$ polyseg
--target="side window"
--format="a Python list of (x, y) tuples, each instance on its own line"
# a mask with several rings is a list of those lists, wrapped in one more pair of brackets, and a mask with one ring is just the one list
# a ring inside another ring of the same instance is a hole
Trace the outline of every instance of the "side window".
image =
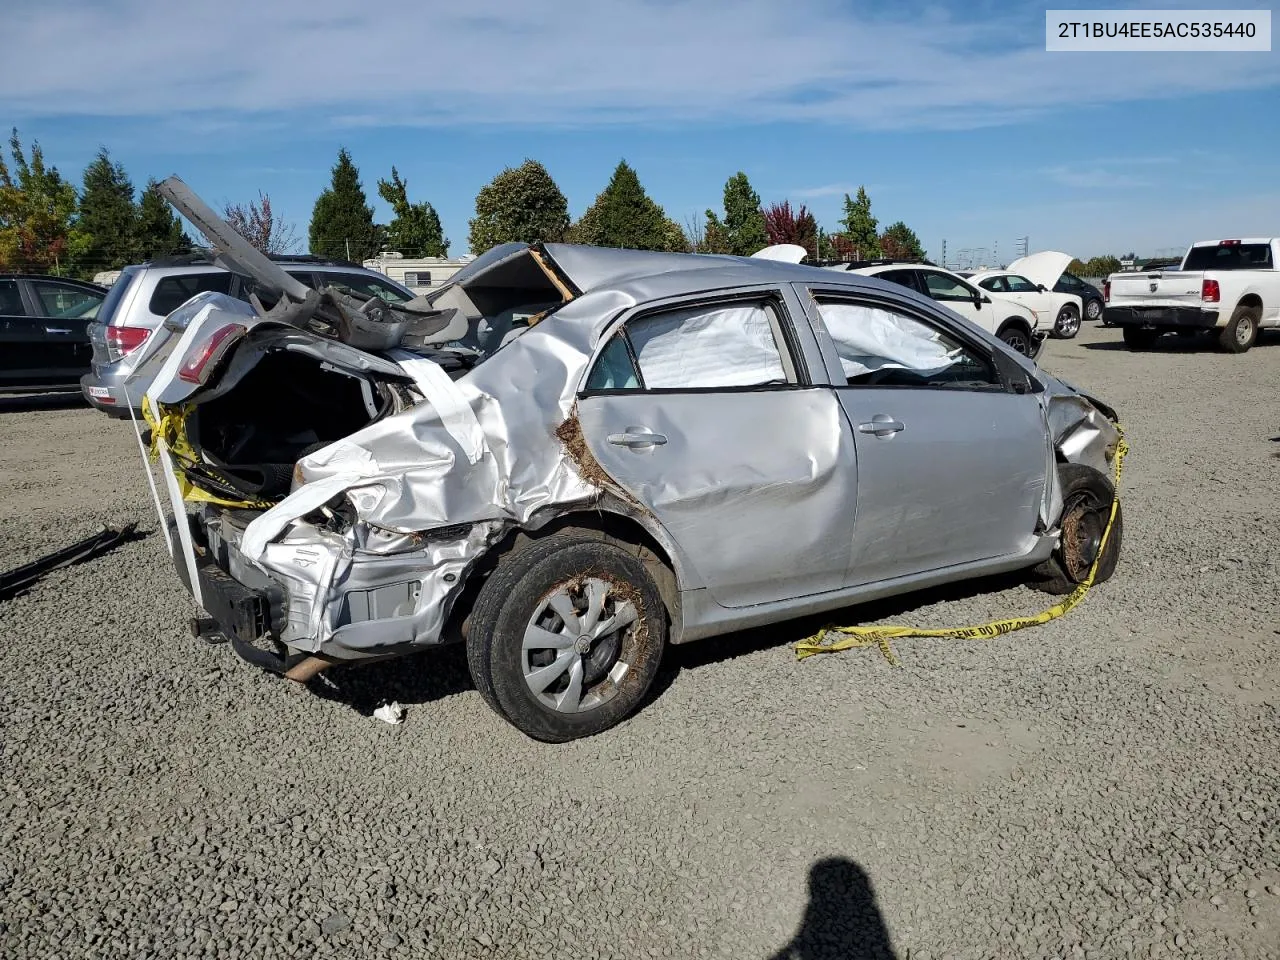
[(641, 317), (629, 322), (623, 332), (613, 338), (601, 354), (587, 382), (587, 389), (629, 389), (664, 390), (750, 387), (794, 382), (788, 357), (784, 357), (779, 315), (773, 305), (765, 301), (739, 301), (685, 308)]
[(1025, 278), (1017, 275), (1009, 275), (1007, 279), (1009, 290), (1015, 293), (1033, 293), (1038, 292), (1038, 287)]
[(918, 286), (915, 280), (915, 271), (909, 270), (888, 270), (874, 275), (876, 278), (895, 283), (913, 290), (918, 290)]
[(24, 316), (25, 312), (17, 282), (16, 280), (0, 280), (0, 315), (11, 316)]
[(157, 284), (152, 294), (148, 308), (151, 313), (161, 316), (167, 316), (197, 293), (210, 292), (229, 293), (233, 277), (231, 273), (223, 271), (164, 277)]
[(38, 298), (43, 316), (60, 319), (93, 319), (106, 296), (103, 294), (81, 288), (49, 281), (31, 281)]
[(990, 277), (979, 282), (979, 286), (984, 289), (993, 292), (1004, 292), (1006, 289), (1005, 279), (1002, 277)]
[(388, 283), (369, 276), (354, 274), (321, 274), (321, 281), (339, 288), (344, 288), (360, 296), (367, 297), (376, 296), (391, 304), (401, 303), (411, 299), (408, 295)]
[(823, 322), (833, 339), (849, 386), (924, 387), (977, 390), (1002, 390), (1003, 386), (992, 361), (982, 352), (923, 320), (888, 307), (831, 298), (817, 298), (817, 305)]
[(404, 275), (404, 283), (407, 287), (426, 286), (431, 286), (431, 273), (428, 271), (407, 271)]
[(943, 273), (931, 271), (924, 271), (923, 276), (928, 294), (932, 299), (939, 301), (970, 301), (974, 298), (972, 289), (958, 279)]

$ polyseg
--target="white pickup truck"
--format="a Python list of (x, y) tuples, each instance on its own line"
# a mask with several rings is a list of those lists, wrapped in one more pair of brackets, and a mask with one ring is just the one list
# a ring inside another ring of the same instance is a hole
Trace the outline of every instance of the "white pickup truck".
[(1178, 269), (1113, 273), (1104, 284), (1104, 322), (1123, 327), (1124, 342), (1133, 350), (1148, 347), (1164, 332), (1188, 335), (1198, 332), (1214, 333), (1222, 347), (1231, 353), (1244, 353), (1255, 343), (1260, 329), (1280, 327), (1280, 238), (1201, 241), (1191, 246)]

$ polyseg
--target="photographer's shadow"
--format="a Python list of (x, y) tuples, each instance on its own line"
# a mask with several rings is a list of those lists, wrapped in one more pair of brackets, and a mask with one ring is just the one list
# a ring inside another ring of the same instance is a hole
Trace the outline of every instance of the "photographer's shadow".
[(843, 857), (832, 857), (815, 862), (809, 872), (809, 900), (799, 928), (792, 940), (768, 960), (896, 960), (896, 956), (869, 877), (859, 865)]

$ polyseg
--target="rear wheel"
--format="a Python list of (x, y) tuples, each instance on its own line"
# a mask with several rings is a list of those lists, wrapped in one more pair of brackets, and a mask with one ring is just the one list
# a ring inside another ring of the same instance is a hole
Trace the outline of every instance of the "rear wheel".
[(1123, 341), (1130, 349), (1139, 350), (1150, 348), (1160, 335), (1159, 331), (1137, 327), (1127, 326), (1123, 328)]
[(1074, 338), (1079, 332), (1081, 321), (1079, 310), (1073, 304), (1067, 304), (1062, 307), (1055, 322), (1054, 331), (1054, 336), (1064, 339)]
[(1020, 323), (1009, 323), (998, 332), (997, 337), (1011, 348), (1024, 356), (1029, 357), (1033, 356), (1034, 350), (1030, 333)]
[(1031, 586), (1048, 593), (1059, 595), (1070, 593), (1087, 578), (1094, 561), (1098, 560), (1094, 584), (1110, 579), (1117, 565), (1123, 538), (1123, 517), (1120, 505), (1116, 503), (1116, 514), (1104, 549), (1102, 544), (1115, 494), (1111, 482), (1101, 473), (1089, 467), (1077, 464), (1062, 464), (1058, 470), (1064, 504), (1061, 522), (1061, 539), (1052, 556), (1034, 569)]
[(1225, 327), (1219, 332), (1218, 341), (1222, 348), (1232, 353), (1243, 353), (1250, 349), (1257, 340), (1259, 331), (1259, 314), (1251, 307), (1237, 307)]
[(1085, 317), (1091, 322), (1097, 322), (1101, 321), (1106, 325), (1103, 315), (1104, 312), (1102, 302), (1099, 300), (1090, 298), (1085, 305)]
[(528, 736), (546, 742), (563, 742), (601, 732), (624, 720), (641, 702), (656, 676), (667, 636), (667, 615), (656, 585), (640, 560), (614, 545), (578, 536), (558, 535), (536, 543), (509, 558), (494, 571), (477, 596), (467, 640), (468, 659), (474, 681), (488, 705)]

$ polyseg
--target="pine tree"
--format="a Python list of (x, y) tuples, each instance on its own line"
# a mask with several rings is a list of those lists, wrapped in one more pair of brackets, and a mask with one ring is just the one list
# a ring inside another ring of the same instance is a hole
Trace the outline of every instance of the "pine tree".
[(386, 243), (390, 249), (397, 251), (406, 257), (447, 257), (449, 242), (444, 236), (439, 218), (433, 206), (426, 201), (413, 205), (407, 198), (407, 185), (393, 165), (390, 181), (379, 179), (378, 184), (379, 195), (392, 207), (394, 217), (386, 229)]
[(472, 253), (478, 255), (499, 244), (513, 242), (553, 242), (562, 240), (569, 226), (566, 198), (542, 164), (527, 158), (519, 168), (506, 168), (478, 192), (475, 203), (476, 214), (469, 224), (469, 246)]
[(761, 208), (759, 195), (753, 190), (745, 173), (740, 171), (726, 181), (723, 196), (725, 216), (723, 223), (711, 209), (706, 212), (707, 220), (706, 233), (709, 239), (714, 233), (717, 239), (717, 247), (723, 248), (715, 251), (748, 257), (768, 245), (765, 216)]
[(571, 235), (576, 242), (600, 246), (645, 250), (668, 250), (674, 239), (669, 227), (669, 221), (661, 207), (646, 194), (635, 171), (624, 160), (619, 162), (608, 184), (574, 227)]
[(334, 258), (345, 258), (358, 263), (377, 254), (380, 248), (382, 232), (374, 223), (373, 214), (359, 178), (359, 172), (346, 148), (342, 148), (332, 169), (331, 184), (315, 202), (309, 230), (309, 248), (313, 254)]
[(79, 249), (74, 263), (79, 273), (90, 276), (99, 271), (115, 269), (141, 260), (138, 239), (137, 210), (134, 203), (134, 188), (123, 166), (111, 161), (108, 150), (103, 146), (85, 170), (77, 220), (73, 229), (73, 244)]
[(841, 221), (846, 239), (853, 247), (855, 259), (872, 259), (882, 256), (877, 229), (877, 220), (871, 214), (871, 203), (864, 187), (860, 186), (857, 192), (856, 200), (851, 199), (847, 193), (844, 197), (844, 217)]
[(181, 222), (168, 203), (157, 191), (157, 182), (153, 179), (148, 182), (139, 200), (137, 214), (137, 232), (139, 255), (144, 261), (178, 253), (184, 253), (190, 250), (192, 242), (183, 230)]

